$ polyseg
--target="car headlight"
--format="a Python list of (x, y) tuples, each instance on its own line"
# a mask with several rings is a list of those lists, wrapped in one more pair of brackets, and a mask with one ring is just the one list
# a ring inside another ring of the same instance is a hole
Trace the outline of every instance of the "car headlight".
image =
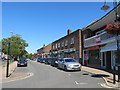
[(56, 64), (59, 62), (55, 61)]
[(68, 64), (68, 67), (72, 67), (72, 65), (70, 64)]

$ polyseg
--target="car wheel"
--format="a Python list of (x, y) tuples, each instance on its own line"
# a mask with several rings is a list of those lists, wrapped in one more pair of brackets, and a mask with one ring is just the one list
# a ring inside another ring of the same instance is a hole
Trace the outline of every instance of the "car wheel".
[(27, 68), (27, 63), (26, 66)]
[(57, 68), (60, 69), (59, 64)]
[(65, 66), (64, 65), (64, 70), (67, 71), (67, 67)]
[(17, 67), (20, 67), (19, 63), (18, 65), (17, 63)]

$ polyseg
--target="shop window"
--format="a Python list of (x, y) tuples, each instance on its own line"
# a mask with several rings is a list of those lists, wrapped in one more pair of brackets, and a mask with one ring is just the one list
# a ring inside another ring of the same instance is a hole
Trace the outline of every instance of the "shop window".
[[(113, 51), (112, 55), (112, 59), (115, 61), (114, 64), (114, 65), (118, 65), (119, 63), (118, 56), (117, 55), (117, 51)], [(120, 49), (119, 51), (119, 57), (120, 55)]]

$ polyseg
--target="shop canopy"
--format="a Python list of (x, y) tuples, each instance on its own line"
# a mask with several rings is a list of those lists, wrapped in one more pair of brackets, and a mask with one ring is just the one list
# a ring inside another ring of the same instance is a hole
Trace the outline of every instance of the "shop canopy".
[[(112, 44), (108, 44), (103, 47), (101, 47), (101, 52), (112, 51), (117, 50), (117, 43), (110, 43)], [(120, 43), (119, 45), (119, 50), (120, 48)]]

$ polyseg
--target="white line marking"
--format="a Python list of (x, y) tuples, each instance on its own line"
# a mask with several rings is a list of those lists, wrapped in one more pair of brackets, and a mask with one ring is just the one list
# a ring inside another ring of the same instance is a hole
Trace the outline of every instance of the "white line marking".
[(17, 78), (13, 80), (5, 81), (1, 82), (4, 83), (8, 83), (13, 81), (22, 80), (30, 77), (34, 75), (33, 73), (28, 73), (31, 74), (25, 77)]
[(78, 84), (82, 85), (85, 84), (89, 84), (87, 83), (78, 83), (76, 80), (75, 83), (75, 84), (79, 85)]
[(75, 83), (75, 84), (79, 84), (76, 80)]

